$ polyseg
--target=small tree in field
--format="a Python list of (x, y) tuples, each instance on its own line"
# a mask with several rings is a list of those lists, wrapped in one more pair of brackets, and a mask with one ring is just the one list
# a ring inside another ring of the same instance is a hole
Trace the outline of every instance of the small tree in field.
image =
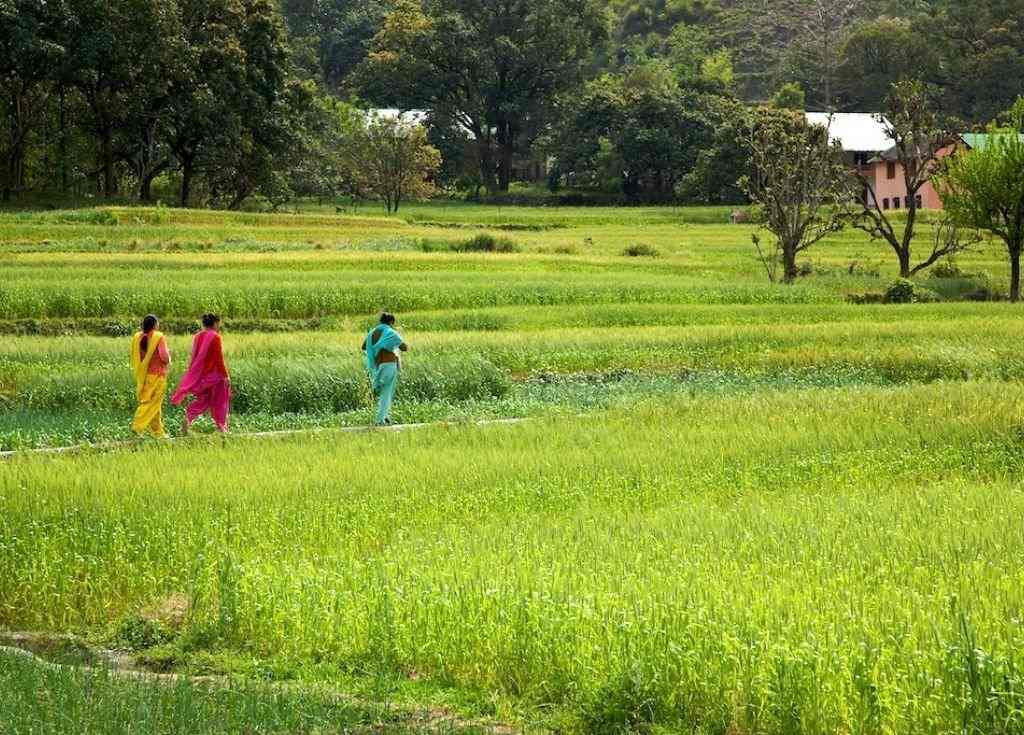
[[(751, 153), (752, 175), (740, 179), (740, 186), (763, 211), (764, 226), (776, 237), (775, 250), (782, 263), (782, 282), (791, 283), (798, 277), (797, 256), (828, 235), (843, 229), (844, 215), (854, 191), (853, 180), (843, 160), (842, 149), (838, 143), (830, 143), (828, 129), (808, 124), (803, 113), (763, 108), (754, 112), (747, 125), (748, 142)], [(767, 258), (762, 254), (770, 279), (775, 281), (774, 256)], [(755, 244), (761, 252), (759, 239), (755, 234)]]
[(929, 267), (943, 257), (954, 255), (970, 243), (954, 238), (936, 238), (929, 256), (914, 265), (911, 251), (919, 209), (918, 194), (938, 169), (940, 158), (954, 143), (956, 138), (947, 125), (942, 124), (933, 108), (926, 87), (921, 82), (905, 81), (892, 84), (880, 121), (894, 144), (886, 159), (900, 167), (907, 195), (905, 219), (900, 230), (898, 220), (894, 221), (880, 206), (871, 179), (858, 172), (858, 176), (868, 196), (863, 200), (861, 211), (852, 218), (854, 226), (866, 232), (875, 240), (884, 240), (894, 251), (898, 260), (900, 277), (907, 278)]
[(1007, 129), (991, 129), (990, 136), (985, 144), (947, 159), (938, 180), (940, 194), (949, 217), (958, 224), (992, 234), (1001, 239), (1006, 245), (1011, 267), (1010, 300), (1016, 302), (1020, 300), (1021, 255), (1024, 244), (1024, 137), (1021, 132), (1024, 121), (1024, 103), (1019, 102), (1015, 108), (1018, 112), (1012, 125)]
[(352, 174), (364, 192), (375, 195), (383, 201), (389, 214), (397, 211), (403, 201), (429, 196), (436, 189), (430, 179), (440, 167), (441, 159), (439, 151), (428, 143), (426, 129), (421, 125), (410, 123), (400, 118), (373, 117), (353, 140), (350, 153)]

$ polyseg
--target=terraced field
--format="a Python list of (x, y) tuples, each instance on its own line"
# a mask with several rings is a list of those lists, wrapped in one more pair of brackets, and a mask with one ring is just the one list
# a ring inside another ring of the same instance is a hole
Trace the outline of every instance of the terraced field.
[[(223, 673), (331, 687), (531, 728), (581, 732), (668, 731), (707, 733), (1004, 733), (1024, 731), (1023, 536), (1020, 531), (1024, 321), (1016, 304), (962, 300), (980, 284), (1001, 284), (1007, 273), (996, 244), (960, 258), (958, 278), (921, 277), (942, 299), (928, 304), (854, 303), (884, 290), (896, 274), (883, 247), (848, 231), (812, 250), (809, 273), (793, 288), (767, 284), (744, 225), (728, 225), (726, 210), (517, 209), (435, 205), (411, 208), (400, 220), (363, 213), (251, 214), (112, 209), (0, 214), (0, 447), (17, 449), (125, 439), (132, 401), (126, 339), (139, 315), (155, 310), (170, 333), (177, 377), (198, 313), (221, 311), (235, 392), (235, 432), (368, 424), (371, 402), (356, 347), (379, 309), (394, 309), (411, 349), (403, 369), (395, 417), (405, 422), (527, 417), (522, 425), (442, 425), (404, 434), (320, 434), (277, 440), (203, 438), (58, 457), (23, 454), (0, 467), (0, 629), (79, 633), (92, 645), (129, 648), (143, 665), (189, 673)], [(265, 716), (285, 729), (365, 726), (366, 712), (337, 712), (316, 698)], [(49, 677), (47, 685), (83, 713), (121, 712), (119, 685)], [(0, 655), (0, 677), (22, 692), (44, 674)], [(513, 241), (512, 252), (466, 252), (465, 243), (484, 230)], [(219, 704), (183, 695), (160, 706), (214, 718)], [(29, 696), (3, 698), (26, 719), (39, 716)], [(187, 613), (170, 621), (153, 612), (176, 599)], [(100, 693), (93, 709), (74, 703), (82, 686)], [(624, 250), (640, 243), (655, 249), (654, 256), (628, 257)], [(245, 689), (237, 707), (258, 707)]]

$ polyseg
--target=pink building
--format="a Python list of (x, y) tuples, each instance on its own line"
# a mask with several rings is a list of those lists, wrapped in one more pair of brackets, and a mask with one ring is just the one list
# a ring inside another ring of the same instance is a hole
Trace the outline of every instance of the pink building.
[[(873, 192), (882, 210), (893, 210), (908, 209), (910, 202), (905, 185), (903, 168), (893, 147), (883, 152), (869, 162), (873, 170), (868, 179), (873, 182)], [(960, 135), (955, 143), (941, 150), (938, 155), (939, 160), (960, 150), (980, 149), (988, 145), (991, 135), (985, 134), (968, 133)], [(926, 182), (920, 189), (916, 196), (918, 209), (942, 209), (943, 205), (940, 197), (931, 182)]]
[[(904, 178), (904, 168), (899, 161), (895, 146), (884, 152), (869, 162), (872, 168), (872, 175), (868, 177), (873, 183), (873, 191), (875, 199), (882, 210), (893, 210), (908, 209), (911, 204)], [(918, 209), (943, 209), (942, 201), (930, 180), (920, 188), (916, 195), (916, 204)], [(948, 146), (937, 154), (940, 159), (954, 152), (961, 144)]]

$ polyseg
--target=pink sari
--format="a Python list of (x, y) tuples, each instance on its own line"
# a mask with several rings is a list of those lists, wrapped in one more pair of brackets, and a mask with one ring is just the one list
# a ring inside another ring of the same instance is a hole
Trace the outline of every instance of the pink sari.
[(186, 420), (189, 425), (203, 414), (209, 412), (218, 429), (223, 432), (228, 431), (228, 418), (231, 396), (230, 386), (221, 355), (221, 344), (219, 334), (212, 330), (204, 330), (194, 337), (190, 364), (171, 400), (173, 404), (179, 405), (189, 393), (195, 397), (186, 408)]

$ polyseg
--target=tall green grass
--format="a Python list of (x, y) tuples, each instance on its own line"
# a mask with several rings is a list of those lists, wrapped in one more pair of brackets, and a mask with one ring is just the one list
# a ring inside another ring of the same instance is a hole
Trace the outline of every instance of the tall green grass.
[(296, 687), (289, 690), (242, 682), (193, 683), (186, 679), (171, 683), (119, 677), (106, 670), (80, 671), (72, 668), (52, 669), (14, 654), (0, 652), (0, 732), (7, 734), (62, 735), (74, 732), (95, 735), (126, 735), (150, 733), (176, 733), (180, 735), (208, 735), (214, 733), (245, 735), (258, 732), (292, 733), (365, 732), (396, 733), (473, 731), (484, 732), (484, 728), (457, 727), (451, 722), (416, 721), (408, 712), (389, 710), (384, 702), (377, 706), (350, 701), (316, 689), (306, 692)]
[(233, 650), (267, 661), (354, 673), (371, 661), (461, 687), (482, 687), (524, 703), (558, 708), (578, 728), (601, 732), (654, 725), (702, 733), (936, 732), (1016, 733), (1022, 712), (1020, 537), (1021, 392), (1016, 386), (969, 384), (685, 399), (592, 418), (509, 427), (429, 430), (420, 433), (150, 449), (78, 458), (16, 460), (0, 478), (0, 625), (22, 628), (103, 629), (174, 592), (189, 596), (193, 611), (172, 646), (186, 659), (196, 651)]

